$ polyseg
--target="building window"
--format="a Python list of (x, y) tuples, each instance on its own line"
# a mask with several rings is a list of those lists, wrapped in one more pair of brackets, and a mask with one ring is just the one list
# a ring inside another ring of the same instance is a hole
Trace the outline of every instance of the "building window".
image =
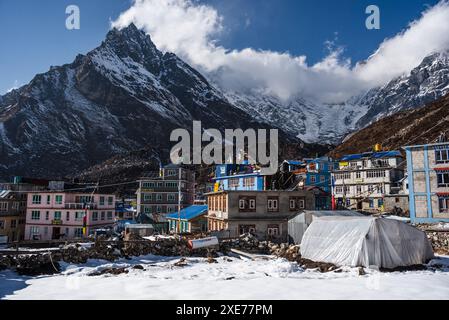
[(85, 215), (85, 213), (83, 212), (75, 212), (75, 221), (82, 221)]
[(369, 201), (369, 206), (370, 208), (374, 208), (374, 201), (375, 200), (371, 199)]
[(55, 201), (56, 205), (61, 205), (63, 201), (63, 196), (61, 195), (56, 195), (55, 197)]
[(162, 200), (162, 194), (157, 194), (156, 197), (156, 201), (161, 202)]
[(75, 199), (76, 203), (82, 204), (86, 204), (93, 203), (94, 201), (93, 197), (91, 196), (76, 196)]
[(20, 208), (20, 202), (13, 202), (12, 207), (13, 210), (19, 210)]
[(277, 197), (275, 198), (268, 198), (267, 203), (267, 207), (269, 212), (278, 212), (279, 210), (278, 201), (279, 201)]
[(378, 184), (376, 188), (377, 189), (377, 193), (382, 194), (384, 193), (384, 186), (382, 184)]
[(114, 198), (112, 197), (108, 197), (108, 205), (111, 206), (114, 204)]
[(256, 198), (254, 197), (240, 197), (239, 200), (239, 211), (242, 212), (252, 212), (256, 210)]
[(144, 194), (144, 201), (152, 201), (152, 194)]
[(47, 205), (50, 205), (51, 203), (51, 195), (47, 195)]
[(389, 165), (389, 159), (377, 159), (379, 160), (375, 160), (374, 164), (378, 167), (389, 167), (390, 163)]
[(384, 203), (383, 199), (378, 199), (378, 208), (382, 208)]
[(40, 211), (32, 211), (31, 214), (31, 219), (34, 220), (39, 220), (40, 218)]
[(154, 182), (143, 182), (142, 184), (142, 188), (147, 189), (153, 189), (155, 186)]
[(113, 215), (111, 211), (108, 211), (107, 214), (107, 218), (108, 220), (112, 220), (113, 219)]
[(343, 194), (343, 187), (341, 186), (336, 186), (335, 189), (335, 193), (338, 194)]
[(66, 212), (66, 221), (70, 221), (70, 212)]
[(174, 194), (169, 194), (168, 197), (168, 201), (170, 202), (174, 202), (176, 198)]
[(351, 173), (349, 172), (346, 172), (342, 173), (336, 173), (335, 176), (335, 180), (346, 180), (351, 179)]
[(30, 229), (31, 234), (34, 235), (38, 235), (40, 233), (39, 229), (40, 228), (36, 226), (32, 226)]
[(0, 205), (0, 211), (7, 211), (7, 208), (8, 206), (6, 202), (1, 202)]
[(233, 178), (229, 180), (229, 187), (232, 188), (237, 188), (239, 185), (239, 179), (237, 178)]
[(310, 178), (310, 182), (313, 183), (311, 184), (316, 183), (316, 176), (315, 175), (311, 175)]
[(32, 204), (41, 204), (41, 195), (33, 195), (32, 198)]
[(75, 228), (74, 231), (74, 237), (77, 238), (82, 238), (83, 236), (83, 228)]
[(14, 229), (17, 227), (17, 220), (11, 220), (11, 228)]
[(368, 191), (369, 193), (373, 193), (374, 191), (374, 186), (372, 185), (368, 185)]
[(98, 221), (98, 212), (93, 212), (92, 215), (92, 220), (94, 221)]
[(290, 197), (289, 201), (289, 205), (290, 211), (295, 211), (300, 210), (305, 208), (305, 200), (302, 198), (294, 197)]
[(166, 187), (169, 188), (176, 188), (178, 187), (178, 183), (176, 182), (166, 182)]
[(163, 182), (158, 182), (157, 185), (158, 188), (163, 188), (164, 184)]
[(296, 201), (292, 199), (290, 199), (290, 210), (295, 210), (296, 208)]
[(254, 225), (239, 225), (239, 231), (240, 235), (251, 233), (251, 234), (255, 234), (256, 232), (256, 226)]
[(251, 178), (244, 178), (243, 181), (243, 186), (247, 188), (250, 187), (254, 187), (255, 185), (255, 178), (253, 177), (249, 177)]
[(3, 230), (5, 227), (5, 221), (4, 220), (0, 220), (0, 230)]
[(358, 185), (356, 187), (357, 194), (360, 195), (362, 192), (362, 186)]
[(166, 176), (169, 177), (175, 177), (179, 175), (176, 170), (174, 170), (170, 169), (172, 170), (167, 170), (166, 172)]
[(437, 172), (438, 187), (449, 187), (449, 171), (443, 171), (441, 172)]
[(439, 197), (439, 212), (442, 213), (449, 213), (449, 197)]
[(147, 214), (151, 213), (151, 207), (144, 207), (144, 213)]
[(279, 226), (280, 225), (268, 225), (267, 232), (268, 236), (276, 237), (280, 235)]
[(62, 216), (62, 213), (59, 211), (55, 211), (54, 214), (54, 220), (61, 220)]
[(322, 175), (321, 177), (320, 175), (320, 182), (324, 183), (326, 181), (326, 177)]
[(358, 171), (356, 173), (356, 179), (361, 179), (361, 173), (362, 172)]
[(157, 213), (161, 213), (162, 211), (162, 207), (161, 206), (157, 206), (156, 211), (157, 209)]
[(436, 163), (437, 164), (442, 164), (449, 163), (449, 147), (447, 146), (443, 146), (445, 147), (436, 147), (435, 153)]
[(105, 197), (104, 196), (100, 196), (100, 201), (99, 202), (100, 206), (104, 206), (105, 204)]
[(104, 221), (105, 219), (105, 212), (101, 212), (101, 220)]
[(382, 178), (386, 177), (386, 171), (384, 170), (369, 170), (371, 171), (367, 171), (367, 178)]

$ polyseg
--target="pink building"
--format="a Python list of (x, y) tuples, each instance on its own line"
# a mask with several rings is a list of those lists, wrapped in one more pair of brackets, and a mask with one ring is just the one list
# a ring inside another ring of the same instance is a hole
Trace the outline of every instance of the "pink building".
[[(26, 215), (25, 240), (41, 240), (82, 238), (86, 235), (89, 235), (92, 230), (113, 225), (115, 221), (115, 196), (110, 194), (95, 194), (46, 191), (44, 192), (30, 192), (28, 196)], [(84, 216), (87, 230), (84, 236), (83, 232)]]

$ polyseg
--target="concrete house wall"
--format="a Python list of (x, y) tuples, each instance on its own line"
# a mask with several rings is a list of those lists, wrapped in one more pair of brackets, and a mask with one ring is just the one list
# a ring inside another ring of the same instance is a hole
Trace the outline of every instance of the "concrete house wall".
[[(215, 193), (207, 195), (209, 208), (208, 217), (209, 231), (218, 231), (227, 230), (230, 237), (237, 237), (242, 234), (247, 232), (251, 232), (255, 234), (261, 239), (265, 239), (269, 238), (286, 240), (288, 235), (288, 219), (301, 210), (313, 210), (315, 207), (315, 197), (313, 192), (304, 190), (299, 191), (261, 191), (257, 192), (241, 191), (231, 191)], [(255, 200), (255, 208), (252, 210), (242, 210), (240, 207), (240, 201), (245, 198)], [(300, 200), (304, 201), (304, 208), (298, 209), (290, 209), (290, 199)], [(268, 201), (278, 199), (278, 209), (271, 211), (268, 208)]]
[(449, 171), (449, 162), (441, 163), (437, 163), (436, 158), (436, 149), (449, 149), (449, 143), (438, 143), (436, 144), (409, 146), (405, 147), (407, 158), (407, 165), (409, 188), (410, 214), (412, 223), (424, 223), (449, 222), (449, 211), (440, 210), (439, 201), (440, 199), (449, 197), (449, 187), (438, 187), (437, 172)]

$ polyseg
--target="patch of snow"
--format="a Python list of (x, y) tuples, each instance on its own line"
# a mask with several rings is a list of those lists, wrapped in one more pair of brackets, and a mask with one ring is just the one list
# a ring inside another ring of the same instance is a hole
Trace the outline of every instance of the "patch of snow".
[[(188, 258), (186, 267), (173, 266), (180, 258), (146, 256), (129, 260), (121, 260), (115, 263), (91, 259), (85, 266), (63, 264), (63, 272), (59, 275), (30, 278), (19, 276), (9, 271), (0, 272), (0, 297), (4, 299), (85, 299), (89, 300), (102, 299), (122, 300), (131, 299), (168, 299), (172, 300), (201, 299), (241, 300), (292, 299), (449, 299), (449, 257), (439, 257), (429, 264), (446, 266), (439, 271), (418, 271), (383, 273), (373, 270), (366, 270), (367, 275), (359, 276), (357, 268), (344, 268), (341, 273), (332, 272), (323, 274), (313, 270), (303, 270), (296, 264), (282, 259), (252, 260), (223, 257), (217, 258), (218, 264), (208, 264), (204, 258)], [(141, 264), (146, 270), (128, 269), (130, 273), (117, 275), (87, 276), (92, 273), (108, 268), (130, 267)]]

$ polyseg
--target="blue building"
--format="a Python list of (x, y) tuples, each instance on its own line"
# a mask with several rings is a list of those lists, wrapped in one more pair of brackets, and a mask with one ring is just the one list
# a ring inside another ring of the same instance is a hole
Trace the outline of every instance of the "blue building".
[(407, 161), (408, 183), (409, 187), (410, 217), (412, 223), (426, 223), (449, 222), (449, 142), (442, 142), (442, 143), (408, 146), (403, 148), (406, 150)]
[(321, 158), (307, 159), (302, 160), (304, 161), (290, 160), (286, 160), (283, 164), (285, 169), (297, 175), (302, 176), (302, 180), (301, 187), (316, 187), (322, 190), (327, 193), (331, 193), (331, 172), (338, 168), (338, 163), (334, 161), (328, 157), (319, 157)]
[(214, 191), (261, 191), (265, 190), (265, 177), (260, 174), (260, 170), (255, 166), (248, 164), (243, 164), (239, 165), (233, 164), (225, 164), (221, 165), (217, 165), (214, 180), (216, 184)]
[(207, 231), (207, 221), (208, 205), (194, 205), (187, 208), (181, 210), (180, 215), (178, 212), (170, 214), (166, 216), (169, 224), (169, 230), (172, 232), (178, 232), (178, 224), (180, 220), (180, 233), (205, 232)]

